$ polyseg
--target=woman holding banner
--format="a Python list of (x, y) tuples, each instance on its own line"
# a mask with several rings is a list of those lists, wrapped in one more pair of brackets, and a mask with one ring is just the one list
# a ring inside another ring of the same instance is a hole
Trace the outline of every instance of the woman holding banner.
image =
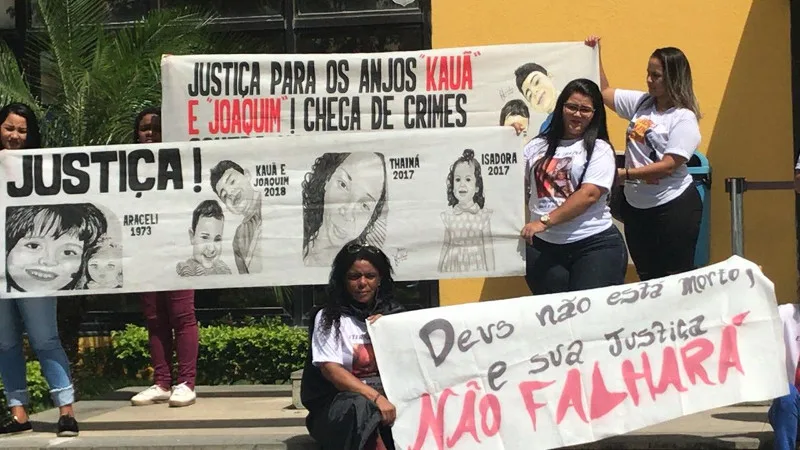
[[(600, 61), (600, 79), (604, 103), (621, 117), (629, 121), (626, 134), (625, 167), (618, 170), (619, 179), (625, 182), (620, 210), (628, 246), (640, 280), (647, 280), (684, 272), (694, 269), (694, 257), (702, 216), (702, 201), (687, 167), (687, 162), (693, 155), (701, 140), (698, 122), (700, 115), (697, 99), (694, 94), (691, 71), (688, 60), (682, 51), (673, 47), (655, 49), (650, 57), (647, 69), (647, 92), (611, 88)], [(601, 38), (591, 35), (585, 42), (590, 47), (597, 47)]]
[[(26, 365), (23, 346), (23, 332), (27, 332), (29, 342), (41, 365), (42, 372), (50, 388), (51, 399), (59, 411), (57, 435), (61, 437), (78, 436), (78, 428), (72, 405), (74, 401), (74, 389), (71, 378), (69, 361), (59, 338), (57, 322), (57, 297), (40, 297), (0, 300), (0, 373), (6, 398), (12, 417), (8, 422), (0, 426), (0, 435), (13, 434), (31, 431), (32, 427), (25, 408), (30, 401), (26, 377)], [(15, 151), (42, 147), (37, 118), (29, 106), (14, 102), (0, 110), (0, 151)], [(45, 249), (73, 245), (60, 243), (60, 239), (69, 240), (69, 233), (60, 233), (60, 238), (37, 236), (51, 230), (63, 228), (64, 223), (59, 219), (36, 220), (19, 240), (25, 243), (6, 250), (6, 267), (8, 271), (9, 251), (22, 248), (21, 252), (11, 257), (37, 265), (59, 265), (57, 252), (41, 252)], [(53, 261), (47, 256), (56, 253)]]
[(599, 87), (587, 78), (570, 81), (558, 97), (551, 124), (545, 133), (534, 139), (525, 146), (524, 155), (526, 166), (526, 191), (529, 195), (529, 222), (523, 227), (521, 235), (527, 242), (527, 259), (526, 282), (534, 295), (580, 290), (623, 284), (627, 265), (627, 253), (622, 236), (612, 221), (607, 196), (615, 180), (616, 172), (614, 151), (608, 141), (605, 111)]
[(373, 322), (381, 316), (402, 311), (402, 307), (393, 301), (392, 267), (388, 258), (378, 247), (351, 242), (341, 249), (334, 260), (327, 291), (328, 297), (326, 304), (316, 312), (310, 332), (311, 348), (306, 360), (301, 387), (301, 400), (309, 412), (306, 422), (310, 434), (324, 449), (349, 450), (382, 450), (395, 448), (391, 433), (396, 414), (395, 408), (384, 395), (372, 344), (367, 331), (367, 321)]
[[(195, 385), (196, 369), (199, 346), (198, 328), (194, 306), (194, 290), (181, 290), (179, 291), (151, 292), (139, 294), (148, 329), (152, 365), (154, 370), (154, 385), (134, 396), (131, 400), (132, 405), (139, 406), (167, 402), (173, 407), (189, 406), (196, 402)], [(148, 108), (139, 113), (134, 123), (134, 142), (145, 144), (161, 142), (160, 108)], [(173, 330), (178, 359), (178, 385), (172, 387), (172, 376), (171, 363), (173, 352)]]

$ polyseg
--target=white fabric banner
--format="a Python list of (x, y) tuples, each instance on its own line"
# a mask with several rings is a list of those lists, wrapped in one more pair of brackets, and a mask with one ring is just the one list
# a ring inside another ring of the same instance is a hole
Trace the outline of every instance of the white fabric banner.
[(489, 126), (519, 121), (529, 128), (528, 136), (534, 136), (551, 114), (559, 91), (574, 78), (587, 78), (599, 82), (598, 52), (580, 42), (482, 46), (399, 52), (344, 54), (167, 55), (162, 60), (163, 121), (165, 141), (177, 141), (317, 133)]
[(6, 270), (2, 277), (1, 297), (115, 293), (194, 288), (326, 284), (333, 258), (346, 243), (355, 240), (380, 246), (392, 260), (398, 281), (470, 277), (518, 276), (524, 274), (523, 243), (518, 234), (524, 219), (522, 141), (510, 127), (476, 127), (471, 129), (349, 133), (228, 141), (29, 150), (0, 152), (3, 179), (0, 218), (5, 229)]
[(701, 411), (747, 401), (762, 401), (785, 395), (788, 390), (781, 322), (778, 314), (773, 285), (754, 264), (737, 256), (723, 262), (687, 273), (641, 283), (591, 290), (420, 310), (380, 318), (369, 329), (384, 389), (399, 413), (392, 432), (398, 449), (548, 449), (595, 441)]

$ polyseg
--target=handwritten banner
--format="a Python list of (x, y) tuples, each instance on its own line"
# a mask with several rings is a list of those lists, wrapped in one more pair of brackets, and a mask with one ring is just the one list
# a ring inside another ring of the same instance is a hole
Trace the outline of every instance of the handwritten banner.
[(548, 449), (595, 441), (701, 411), (746, 401), (763, 401), (788, 393), (782, 330), (772, 284), (752, 262), (734, 256), (724, 262), (679, 275), (624, 286), (422, 310), (384, 317), (369, 328), (385, 392), (398, 411), (393, 433), (398, 449)]
[(234, 55), (167, 55), (162, 60), (164, 141), (180, 141), (355, 131), (454, 128), (521, 123), (536, 135), (541, 124), (549, 119), (559, 91), (574, 78), (600, 79), (597, 52), (579, 42), (483, 46), (402, 52), (346, 54)]
[(524, 267), (519, 230), (523, 220), (523, 165), (520, 138), (508, 127), (478, 127), (470, 129), (363, 133), (231, 141), (50, 149), (0, 152), (0, 166), (4, 175), (0, 215), (5, 231), (6, 270), (0, 288), (1, 297), (76, 294), (326, 283), (334, 256), (350, 240), (378, 245), (391, 257), (399, 280), (522, 275)]

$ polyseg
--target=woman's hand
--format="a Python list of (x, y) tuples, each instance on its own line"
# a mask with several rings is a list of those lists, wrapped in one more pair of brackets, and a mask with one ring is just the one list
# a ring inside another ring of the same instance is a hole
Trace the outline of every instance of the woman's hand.
[(590, 46), (588, 47), (595, 48), (600, 43), (601, 37), (594, 35), (590, 35), (584, 40), (585, 45)]
[(524, 127), (519, 123), (515, 122), (510, 125), (515, 129), (516, 133), (517, 137), (518, 136), (524, 131)]
[(374, 324), (378, 319), (382, 317), (382, 314), (377, 314), (368, 317), (367, 320), (370, 324)]
[(395, 421), (396, 417), (396, 409), (394, 405), (386, 399), (383, 395), (379, 395), (375, 402), (377, 407), (380, 411), (382, 418), (382, 424), (386, 426), (392, 426)]
[(526, 224), (523, 228), (521, 232), (521, 237), (525, 239), (529, 244), (532, 244), (532, 240), (534, 235), (542, 232), (546, 230), (546, 225), (540, 221), (537, 220)]

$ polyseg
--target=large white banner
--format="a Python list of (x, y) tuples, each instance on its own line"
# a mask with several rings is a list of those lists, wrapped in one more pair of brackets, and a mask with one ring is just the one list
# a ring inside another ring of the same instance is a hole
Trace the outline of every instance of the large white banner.
[(528, 127), (530, 136), (536, 135), (540, 127), (550, 116), (560, 90), (574, 78), (600, 79), (597, 52), (579, 42), (482, 46), (401, 52), (346, 54), (317, 54), (167, 55), (162, 60), (163, 119), (165, 141), (177, 141), (379, 130), (458, 128), (519, 122)]
[(2, 175), (0, 220), (5, 230), (4, 248), (6, 270), (1, 279), (0, 297), (113, 293), (179, 289), (316, 284), (326, 284), (334, 255), (347, 243), (354, 240), (380, 246), (392, 260), (399, 281), (469, 277), (517, 276), (524, 273), (523, 244), (518, 235), (524, 220), (522, 141), (510, 127), (478, 127), (469, 129), (351, 133), (208, 142), (47, 149), (0, 152)]
[(591, 290), (421, 310), (384, 317), (369, 327), (383, 386), (398, 412), (393, 434), (398, 449), (547, 449), (595, 441), (701, 411), (745, 401), (763, 401), (787, 394), (788, 388), (781, 323), (777, 311), (773, 284), (749, 261), (734, 256), (724, 262), (687, 273), (641, 283)]

